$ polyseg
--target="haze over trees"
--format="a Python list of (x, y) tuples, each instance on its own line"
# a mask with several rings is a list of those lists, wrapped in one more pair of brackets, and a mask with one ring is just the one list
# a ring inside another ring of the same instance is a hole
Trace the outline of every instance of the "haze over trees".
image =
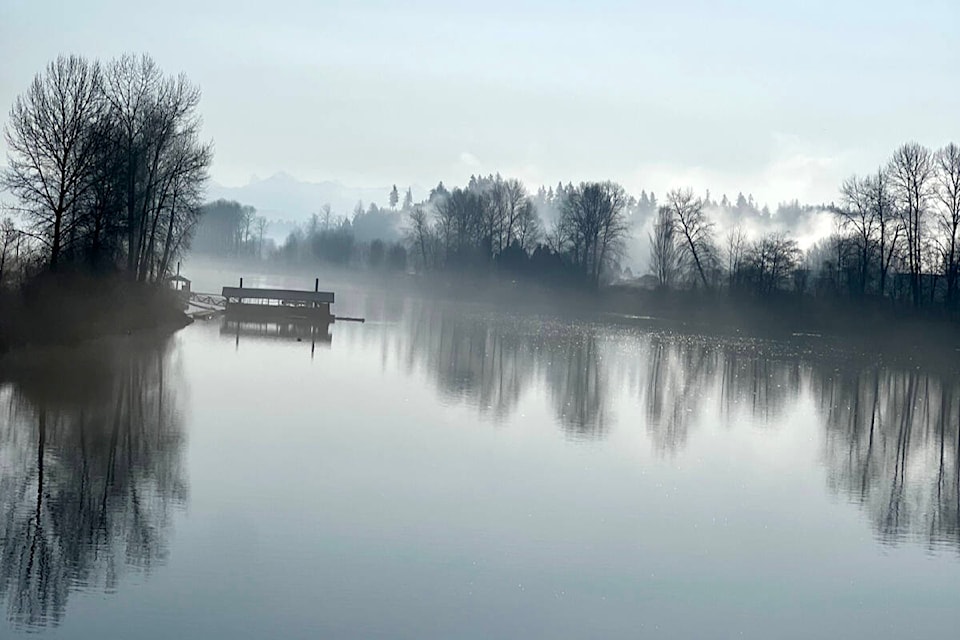
[(238, 257), (244, 255), (260, 255), (262, 250), (263, 236), (267, 226), (266, 219), (258, 215), (254, 208), (234, 201), (218, 200), (203, 205), (200, 211), (200, 220), (193, 242), (193, 249), (199, 252), (221, 257)]
[(67, 265), (98, 271), (123, 269), (140, 282), (157, 282), (169, 273), (172, 262), (188, 246), (200, 213), (203, 189), (212, 157), (212, 146), (199, 140), (199, 89), (183, 76), (166, 76), (148, 56), (127, 55), (105, 63), (73, 55), (61, 56), (49, 64), (14, 103), (4, 130), (9, 153), (8, 167), (0, 174), (0, 182), (15, 198), (14, 212), (26, 223), (19, 233), (28, 239), (37, 256), (51, 271)]
[[(660, 289), (723, 288), (731, 292), (752, 293), (760, 297), (788, 294), (884, 300), (919, 307), (940, 306), (955, 312), (960, 274), (960, 148), (951, 142), (936, 152), (914, 142), (900, 146), (887, 163), (866, 176), (850, 176), (839, 188), (839, 203), (815, 208), (830, 212), (836, 222), (836, 232), (819, 240), (803, 252), (789, 229), (798, 229), (790, 220), (802, 220), (811, 208), (794, 203), (782, 204), (773, 215), (739, 194), (735, 204), (724, 198), (718, 203), (695, 197), (691, 190), (671, 192), (651, 227), (649, 271)], [(781, 223), (780, 228), (748, 234), (742, 223), (764, 219)], [(713, 233), (716, 219), (731, 220), (720, 248)], [(754, 211), (756, 215), (730, 215), (730, 212)]]
[[(471, 177), (465, 186), (436, 185), (423, 202), (414, 202), (408, 188), (398, 209), (400, 188), (389, 189), (390, 209), (359, 203), (350, 217), (334, 215), (329, 206), (262, 257), (289, 262), (310, 262), (424, 273), (497, 273), (555, 285), (595, 288), (614, 283), (671, 291), (750, 295), (761, 299), (785, 295), (874, 300), (956, 311), (960, 286), (960, 147), (952, 143), (935, 152), (913, 142), (899, 147), (887, 163), (865, 176), (852, 175), (839, 186), (837, 204), (803, 205), (796, 201), (781, 203), (774, 211), (742, 193), (716, 200), (707, 191), (702, 197), (689, 188), (671, 190), (662, 201), (646, 190), (635, 198), (614, 182), (563, 183), (531, 192), (521, 181), (496, 174)], [(228, 208), (235, 221), (210, 234), (220, 238), (221, 253), (238, 254), (257, 237), (246, 230), (253, 219), (241, 204), (220, 202), (207, 205), (204, 228), (211, 227)], [(642, 233), (647, 238), (648, 271), (638, 282), (624, 265), (634, 237)], [(835, 231), (802, 249), (798, 234), (810, 237), (813, 221), (826, 215), (835, 219)], [(209, 244), (206, 232), (201, 228), (197, 244)]]

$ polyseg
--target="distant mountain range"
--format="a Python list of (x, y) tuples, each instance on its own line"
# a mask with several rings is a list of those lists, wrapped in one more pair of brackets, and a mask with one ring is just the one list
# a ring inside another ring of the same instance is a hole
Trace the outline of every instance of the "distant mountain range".
[[(380, 187), (351, 187), (335, 181), (312, 182), (299, 180), (291, 175), (281, 172), (265, 179), (252, 179), (247, 185), (236, 187), (226, 187), (211, 180), (207, 189), (207, 200), (226, 199), (255, 207), (259, 214), (271, 220), (306, 221), (313, 213), (319, 213), (324, 204), (329, 204), (336, 216), (351, 215), (358, 201), (362, 201), (366, 208), (373, 201), (379, 206), (387, 206), (391, 185)], [(413, 187), (414, 199), (418, 200), (422, 197), (420, 188)], [(402, 200), (406, 186), (397, 185)]]

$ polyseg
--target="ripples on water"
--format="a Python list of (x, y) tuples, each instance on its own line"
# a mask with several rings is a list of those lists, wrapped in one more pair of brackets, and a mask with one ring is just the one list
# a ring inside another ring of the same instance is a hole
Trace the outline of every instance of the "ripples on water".
[[(823, 471), (829, 491), (856, 505), (869, 521), (880, 545), (914, 544), (954, 557), (960, 549), (960, 386), (957, 371), (882, 363), (809, 336), (785, 342), (684, 334), (656, 324), (585, 322), (402, 299), (368, 303), (368, 325), (313, 330), (289, 325), (245, 325), (220, 321), (218, 339), (238, 350), (246, 343), (300, 346), (297, 357), (320, 350), (365, 359), (372, 369), (429, 380), (442, 404), (473, 406), (482, 419), (496, 424), (511, 420), (530, 396), (540, 399), (571, 445), (605, 440), (613, 430), (642, 429), (653, 451), (663, 459), (681, 455), (705, 420), (735, 429), (775, 430), (803, 407), (812, 406), (819, 420)], [(190, 411), (181, 358), (185, 346), (177, 339), (138, 338), (105, 341), (84, 347), (35, 352), (9, 359), (0, 366), (0, 588), (13, 628), (35, 629), (59, 624), (74, 590), (113, 591), (122, 588), (125, 573), (148, 574), (167, 559), (173, 514), (190, 500), (184, 456)]]

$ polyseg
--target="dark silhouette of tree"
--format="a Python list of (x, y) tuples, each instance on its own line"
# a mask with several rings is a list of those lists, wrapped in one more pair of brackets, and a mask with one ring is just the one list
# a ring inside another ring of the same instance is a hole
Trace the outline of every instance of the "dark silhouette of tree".
[(357, 242), (370, 242), (377, 239), (387, 242), (393, 242), (400, 238), (399, 228), (402, 223), (402, 214), (392, 209), (380, 208), (372, 202), (365, 211), (356, 211), (351, 221), (351, 226)]
[(936, 196), (939, 205), (936, 211), (936, 222), (939, 233), (939, 247), (946, 283), (946, 303), (948, 308), (955, 308), (957, 303), (958, 274), (960, 274), (960, 203), (960, 146), (950, 143), (938, 151), (935, 157), (936, 173)]
[(19, 202), (18, 210), (28, 219), (32, 235), (47, 247), (49, 266), (56, 269), (68, 238), (72, 236), (79, 217), (77, 210), (78, 203), (92, 187), (96, 148), (102, 141), (93, 133), (106, 112), (100, 66), (77, 56), (60, 56), (46, 67), (45, 72), (36, 76), (25, 94), (17, 97), (11, 110), (5, 136), (9, 152), (9, 166), (2, 176), (2, 183)]
[(889, 170), (896, 207), (904, 230), (906, 245), (906, 261), (909, 272), (912, 297), (914, 306), (919, 307), (922, 302), (922, 276), (924, 269), (924, 253), (927, 231), (927, 221), (935, 174), (935, 167), (932, 153), (926, 148), (916, 143), (907, 143), (896, 150), (890, 163)]
[(15, 101), (6, 135), (11, 154), (2, 182), (15, 196), (19, 209), (30, 220), (29, 234), (43, 245), (51, 270), (67, 258), (101, 268), (125, 265), (130, 275), (141, 281), (158, 281), (168, 272), (172, 261), (188, 244), (196, 225), (203, 187), (212, 156), (211, 146), (199, 144), (198, 90), (183, 77), (165, 78), (149, 57), (124, 56), (101, 69), (100, 64), (75, 56), (61, 56), (36, 77), (29, 90)]
[(728, 289), (732, 291), (741, 284), (744, 276), (744, 270), (747, 247), (747, 238), (742, 226), (738, 224), (729, 230), (725, 239), (726, 266), (728, 281)]
[(874, 174), (863, 181), (861, 187), (869, 202), (875, 222), (878, 234), (879, 281), (878, 288), (879, 295), (886, 295), (888, 277), (892, 261), (898, 250), (903, 227), (899, 217), (896, 213), (893, 197), (890, 191), (890, 180), (889, 175), (885, 169), (881, 168)]
[(431, 258), (431, 249), (434, 242), (431, 227), (425, 210), (422, 206), (417, 206), (410, 211), (409, 216), (410, 232), (409, 230), (411, 244), (414, 246), (419, 255), (420, 264), (425, 268), (433, 262)]
[(491, 250), (487, 222), (487, 202), (484, 194), (458, 187), (453, 189), (446, 197), (437, 198), (434, 202), (434, 208), (436, 213), (438, 234), (443, 246), (445, 263), (453, 267), (476, 266), (490, 260)]
[(249, 242), (250, 228), (256, 219), (256, 210), (252, 207), (246, 206), (234, 201), (219, 200), (203, 205), (200, 214), (200, 220), (193, 242), (193, 247), (197, 252), (220, 256), (238, 256), (252, 252)]
[(566, 240), (573, 262), (594, 286), (599, 286), (602, 273), (618, 259), (623, 249), (623, 242), (628, 230), (625, 214), (627, 195), (620, 185), (610, 182), (585, 182), (567, 191), (562, 206), (562, 217)]
[(857, 289), (861, 295), (866, 294), (879, 225), (873, 200), (873, 187), (869, 179), (864, 179), (854, 176), (845, 181), (841, 188), (841, 192), (844, 206), (835, 210), (840, 222), (841, 228), (851, 231), (856, 248), (858, 273)]
[(120, 176), (125, 202), (127, 249), (127, 269), (139, 280), (153, 280), (168, 269), (171, 255), (190, 237), (199, 209), (201, 192), (212, 156), (212, 148), (198, 142), (200, 121), (196, 111), (200, 97), (199, 89), (190, 83), (185, 76), (165, 77), (150, 57), (123, 56), (111, 64), (105, 74), (105, 92), (114, 124), (112, 144), (124, 161)]
[(399, 195), (398, 190), (396, 185), (394, 184), (389, 194), (389, 205), (391, 209), (395, 209), (399, 201)]
[(436, 199), (445, 197), (449, 195), (449, 191), (445, 187), (441, 180), (436, 187), (431, 190), (428, 197), (428, 201), (432, 202)]
[(669, 208), (663, 207), (659, 211), (650, 237), (651, 249), (651, 255), (650, 262), (652, 271), (655, 276), (660, 287), (668, 289), (675, 286), (681, 267), (681, 256), (678, 245), (675, 219)]
[(4, 218), (0, 223), (0, 292), (4, 287), (9, 269), (8, 265), (14, 264), (16, 247), (19, 237), (19, 232), (11, 218)]
[(673, 218), (675, 228), (680, 236), (680, 252), (682, 259), (700, 280), (705, 289), (711, 288), (706, 271), (713, 271), (717, 253), (713, 235), (713, 225), (704, 212), (704, 205), (702, 200), (695, 198), (691, 189), (675, 190), (668, 193), (666, 207)]
[(750, 247), (746, 255), (746, 262), (749, 276), (754, 284), (755, 290), (761, 295), (767, 295), (785, 289), (789, 278), (798, 267), (802, 255), (795, 241), (782, 232), (774, 232), (766, 235)]

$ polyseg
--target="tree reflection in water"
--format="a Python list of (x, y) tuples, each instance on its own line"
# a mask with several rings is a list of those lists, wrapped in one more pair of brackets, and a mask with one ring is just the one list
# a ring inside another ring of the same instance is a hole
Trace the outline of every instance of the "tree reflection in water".
[(183, 429), (179, 402), (179, 377), (169, 340), (134, 338), (19, 355), (4, 360), (0, 374), (0, 439), (2, 446), (0, 469), (0, 538), (3, 542), (0, 560), (0, 592), (7, 601), (9, 618), (17, 626), (56, 625), (62, 618), (71, 590), (88, 587), (113, 591), (126, 568), (146, 572), (165, 559), (172, 508), (187, 501), (187, 487), (182, 462)]
[[(713, 412), (723, 424), (732, 426), (742, 416), (761, 428), (775, 428), (808, 396), (818, 406), (825, 440), (825, 461), (829, 487), (861, 503), (882, 540), (919, 539), (960, 548), (960, 376), (956, 370), (921, 370), (914, 365), (882, 365), (861, 354), (838, 353), (829, 346), (688, 335), (486, 311), (464, 312), (462, 305), (410, 304), (399, 314), (399, 324), (379, 333), (382, 354), (395, 353), (405, 370), (424, 369), (445, 398), (477, 406), (481, 413), (499, 421), (513, 415), (527, 389), (541, 387), (549, 399), (557, 424), (572, 438), (597, 438), (605, 436), (614, 423), (611, 406), (616, 395), (626, 393), (632, 398), (655, 450), (667, 456), (682, 451), (704, 412)], [(631, 428), (626, 415), (620, 428)]]
[(960, 409), (957, 376), (910, 369), (897, 370), (876, 366), (865, 366), (861, 368), (848, 367), (826, 372), (817, 381), (817, 390), (826, 420), (826, 456), (830, 485), (863, 505), (882, 540), (892, 543), (904, 538), (920, 539), (932, 546), (947, 544), (960, 547)]

